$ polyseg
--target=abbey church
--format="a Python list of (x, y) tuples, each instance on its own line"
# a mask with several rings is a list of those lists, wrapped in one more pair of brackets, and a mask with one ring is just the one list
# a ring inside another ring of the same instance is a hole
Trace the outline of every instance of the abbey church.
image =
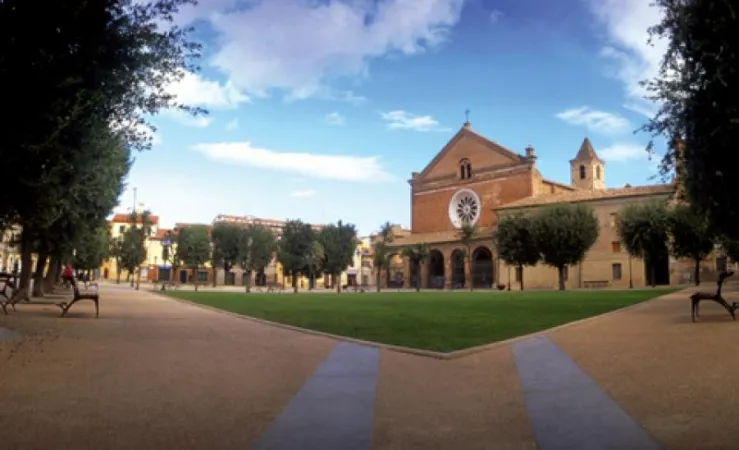
[[(569, 184), (545, 179), (537, 168), (535, 150), (529, 145), (522, 155), (474, 132), (467, 122), (421, 172), (414, 172), (409, 181), (411, 192), (411, 230), (396, 229), (392, 247), (399, 251), (392, 258), (386, 282), (389, 286), (410, 287), (419, 283), (422, 288), (455, 289), (473, 285), (479, 289), (504, 285), (518, 290), (521, 274), (498, 259), (494, 249), (492, 233), (498, 217), (518, 211), (529, 211), (548, 205), (563, 203), (583, 203), (592, 207), (599, 221), (599, 237), (581, 264), (566, 268), (566, 288), (642, 287), (651, 284), (648, 278), (651, 271), (641, 259), (630, 258), (619, 239), (616, 227), (619, 212), (628, 203), (672, 199), (676, 184), (605, 188), (606, 163), (600, 158), (586, 137), (569, 163), (571, 176)], [(654, 262), (655, 284), (678, 284), (690, 282), (691, 262), (666, 259)], [(554, 289), (557, 285), (557, 271), (553, 268), (540, 264), (524, 268), (523, 278), (527, 289)], [(400, 256), (400, 248), (424, 242), (432, 249), (428, 262), (417, 267), (412, 266), (409, 260)], [(458, 230), (465, 220), (476, 226), (477, 231), (469, 263), (464, 256), (464, 248), (459, 241)], [(702, 278), (710, 280), (716, 271), (715, 256), (703, 261)]]

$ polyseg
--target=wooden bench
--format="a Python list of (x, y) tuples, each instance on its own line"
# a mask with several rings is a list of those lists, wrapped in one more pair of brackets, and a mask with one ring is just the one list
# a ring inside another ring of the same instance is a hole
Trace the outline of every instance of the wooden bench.
[(610, 281), (606, 280), (594, 280), (592, 281), (584, 281), (583, 283), (583, 287), (587, 289), (590, 288), (605, 288), (609, 286), (610, 285)]
[(73, 294), (73, 298), (71, 302), (62, 302), (55, 305), (61, 308), (61, 313), (60, 317), (64, 317), (73, 304), (81, 300), (93, 300), (95, 307), (95, 317), (99, 318), (99, 295), (97, 283), (85, 284), (85, 288), (95, 286), (95, 292), (80, 292), (77, 282), (73, 280), (72, 282)]

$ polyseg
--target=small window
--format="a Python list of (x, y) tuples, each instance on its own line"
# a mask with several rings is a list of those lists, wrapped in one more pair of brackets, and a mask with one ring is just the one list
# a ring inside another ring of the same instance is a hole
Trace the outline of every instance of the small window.
[(208, 272), (202, 271), (198, 271), (197, 274), (197, 278), (198, 282), (207, 282), (208, 280)]
[(621, 253), (621, 245), (620, 241), (613, 241), (612, 244), (612, 252), (615, 253)]
[(465, 179), (465, 167), (464, 165), (460, 165), (460, 179)]
[(601, 170), (600, 166), (596, 166), (596, 179), (599, 180), (600, 180), (601, 176)]
[(615, 228), (617, 226), (618, 222), (618, 214), (616, 213), (611, 213), (610, 216), (610, 224), (611, 228)]
[(468, 162), (465, 167), (466, 167), (466, 178), (471, 178), (471, 163)]
[(612, 264), (612, 276), (613, 280), (620, 280), (622, 277), (622, 267), (620, 263), (616, 263)]
[(460, 166), (460, 179), (469, 179), (471, 176), (471, 165), (470, 161), (466, 159), (462, 159), (459, 164)]
[(523, 269), (522, 267), (516, 267), (515, 272), (515, 282), (521, 282)]
[(122, 234), (124, 233), (126, 228), (125, 225), (120, 225), (119, 228), (119, 233)]
[(579, 175), (581, 180), (587, 179), (586, 178), (586, 170), (584, 165), (580, 165), (579, 170)]

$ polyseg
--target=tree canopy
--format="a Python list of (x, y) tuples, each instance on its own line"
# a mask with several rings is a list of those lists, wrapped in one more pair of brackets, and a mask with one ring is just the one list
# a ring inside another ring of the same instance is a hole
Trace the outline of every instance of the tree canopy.
[(694, 280), (696, 286), (700, 284), (700, 262), (711, 253), (714, 247), (715, 238), (709, 226), (707, 218), (698, 214), (689, 205), (678, 205), (668, 213), (668, 229), (670, 236), (670, 250), (674, 257), (681, 258), (690, 258), (694, 264)]
[(734, 160), (734, 148), (739, 139), (739, 41), (735, 39), (739, 21), (736, 4), (723, 0), (655, 0), (655, 4), (663, 13), (662, 21), (649, 30), (653, 39), (664, 39), (668, 46), (658, 75), (647, 83), (652, 97), (660, 107), (657, 113), (643, 128), (657, 137), (662, 137), (670, 144), (662, 161), (661, 170), (664, 177), (676, 170), (684, 189), (685, 195), (698, 214), (705, 216), (718, 233), (733, 239), (739, 239), (739, 229), (735, 225), (739, 220), (739, 192), (732, 181), (739, 178), (739, 167)]
[(240, 230), (238, 241), (238, 263), (245, 272), (247, 277), (246, 286), (246, 293), (250, 292), (251, 286), (251, 274), (255, 272), (263, 271), (273, 259), (278, 247), (276, 238), (270, 230), (262, 226), (252, 224)]
[(425, 243), (419, 243), (403, 248), (402, 255), (408, 258), (412, 265), (418, 268), (419, 270), (415, 284), (416, 291), (419, 292), (421, 287), (420, 270), (421, 265), (427, 263), (430, 256), (430, 247)]
[(213, 245), (211, 261), (213, 268), (213, 286), (216, 287), (216, 270), (223, 267), (225, 280), (228, 280), (231, 269), (236, 264), (238, 264), (240, 247), (239, 242), (244, 229), (237, 225), (229, 223), (219, 222), (214, 225), (211, 233), (211, 237)]
[[(323, 267), (324, 271), (338, 278), (343, 271), (346, 270), (353, 261), (357, 240), (357, 234), (356, 227), (352, 224), (344, 224), (341, 220), (336, 224), (330, 224), (321, 229), (316, 238), (323, 248)], [(338, 293), (341, 289), (341, 283), (337, 282), (336, 287)]]
[(520, 290), (524, 290), (524, 285), (523, 266), (535, 266), (541, 258), (541, 254), (537, 245), (534, 223), (531, 218), (521, 213), (517, 213), (509, 216), (505, 216), (499, 219), (496, 230), (494, 234), (495, 245), (498, 252), (499, 258), (509, 264), (518, 268), (520, 279)]
[[(621, 210), (617, 224), (617, 231), (624, 246), (631, 256), (641, 258), (648, 262), (666, 257), (669, 251), (667, 246), (669, 235), (669, 212), (665, 202), (657, 201), (629, 204)], [(655, 279), (653, 272), (650, 276), (653, 283)]]
[(278, 243), (278, 260), (282, 265), (285, 272), (291, 274), (294, 292), (297, 293), (297, 276), (305, 271), (307, 267), (307, 260), (312, 253), (313, 243), (316, 238), (316, 234), (311, 225), (298, 220), (287, 220)]
[(591, 207), (580, 204), (562, 204), (544, 208), (535, 214), (533, 221), (533, 228), (536, 238), (536, 245), (544, 263), (558, 269), (559, 290), (565, 290), (565, 267), (581, 263), (587, 252), (597, 240), (599, 229), (599, 224)]
[(179, 229), (178, 247), (177, 251), (182, 262), (185, 266), (192, 269), (193, 282), (197, 291), (198, 288), (198, 274), (199, 270), (205, 263), (209, 261), (211, 254), (211, 245), (208, 227), (204, 225), (190, 225)]

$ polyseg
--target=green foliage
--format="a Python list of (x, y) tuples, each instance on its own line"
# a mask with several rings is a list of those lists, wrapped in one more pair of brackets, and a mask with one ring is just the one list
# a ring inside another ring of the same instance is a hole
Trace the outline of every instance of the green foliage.
[(381, 288), (381, 275), (383, 270), (387, 270), (389, 268), (390, 262), (389, 258), (392, 253), (389, 246), (394, 240), (393, 231), (393, 225), (389, 222), (385, 222), (382, 226), (373, 245), (373, 266), (376, 271), (376, 281), (377, 291), (379, 292)]
[(90, 235), (87, 238), (78, 240), (75, 246), (74, 267), (77, 270), (94, 270), (100, 268), (109, 255), (110, 245), (110, 236), (108, 227), (103, 223)]
[(133, 273), (147, 258), (146, 242), (151, 233), (150, 211), (145, 211), (140, 215), (135, 211), (130, 214), (130, 225), (123, 234), (120, 244), (120, 263), (129, 273)]
[(623, 245), (631, 256), (647, 260), (651, 260), (663, 257), (668, 254), (667, 244), (670, 221), (670, 214), (664, 202), (655, 201), (644, 203), (638, 203), (627, 205), (621, 210), (617, 226), (617, 231)]
[(211, 260), (214, 268), (222, 267), (227, 275), (233, 266), (239, 262), (240, 240), (244, 229), (234, 224), (219, 222), (214, 225), (211, 234), (211, 238), (213, 242), (213, 252)]
[[(317, 240), (322, 246), (324, 255), (322, 265), (325, 272), (338, 276), (352, 263), (357, 243), (357, 232), (354, 224), (345, 224), (340, 221), (336, 224), (330, 224), (325, 227), (318, 233)], [(337, 291), (340, 291), (340, 283), (337, 283)]]
[(209, 260), (211, 255), (211, 250), (210, 239), (208, 229), (205, 225), (190, 225), (179, 230), (179, 237), (177, 247), (177, 251), (182, 262), (186, 266), (197, 270)]
[(712, 252), (714, 245), (715, 237), (711, 231), (708, 221), (705, 216), (697, 214), (689, 205), (678, 205), (669, 213), (668, 222), (668, 228), (670, 236), (670, 249), (673, 256), (680, 258), (690, 258), (694, 263), (694, 280), (696, 285), (700, 284), (700, 262)]
[[(407, 257), (412, 264), (420, 268), (421, 264), (426, 264), (430, 256), (431, 248), (425, 243), (419, 243), (403, 248), (402, 253), (401, 251), (402, 256)], [(416, 291), (420, 291), (421, 283), (420, 278), (416, 284)]]
[[(252, 272), (264, 270), (272, 260), (277, 249), (277, 241), (272, 231), (262, 226), (252, 224), (241, 229), (238, 239), (238, 251), (237, 260), (242, 269), (251, 274)], [(247, 291), (251, 288), (247, 282)]]
[(661, 172), (666, 177), (676, 170), (679, 174), (688, 200), (699, 215), (705, 215), (719, 233), (731, 239), (739, 239), (739, 233), (739, 192), (731, 181), (739, 179), (739, 167), (735, 162), (733, 149), (739, 140), (739, 41), (735, 38), (739, 20), (735, 2), (723, 0), (655, 0), (655, 5), (662, 11), (662, 21), (650, 30), (651, 38), (663, 38), (668, 46), (663, 58), (660, 72), (648, 85), (653, 99), (660, 105), (659, 111), (643, 128), (670, 143), (677, 141), (683, 143), (682, 156), (676, 146), (669, 147), (662, 161)]
[(563, 204), (543, 208), (533, 218), (533, 228), (536, 239), (536, 246), (540, 253), (544, 263), (558, 269), (559, 275), (559, 290), (565, 290), (564, 270), (566, 266), (578, 264), (582, 261), (588, 251), (597, 240), (599, 228), (598, 221), (590, 207), (580, 204)]
[(500, 259), (511, 265), (518, 267), (520, 271), (520, 289), (524, 290), (523, 269), (524, 266), (535, 266), (541, 258), (541, 254), (537, 245), (537, 237), (535, 231), (534, 221), (524, 214), (518, 213), (513, 215), (500, 218), (494, 236), (495, 245)]
[(282, 235), (278, 243), (278, 259), (283, 267), (283, 271), (293, 277), (293, 287), (295, 292), (297, 292), (297, 284), (296, 275), (305, 271), (308, 266), (308, 260), (313, 253), (313, 243), (316, 239), (316, 234), (310, 225), (299, 220), (288, 220), (283, 229)]

